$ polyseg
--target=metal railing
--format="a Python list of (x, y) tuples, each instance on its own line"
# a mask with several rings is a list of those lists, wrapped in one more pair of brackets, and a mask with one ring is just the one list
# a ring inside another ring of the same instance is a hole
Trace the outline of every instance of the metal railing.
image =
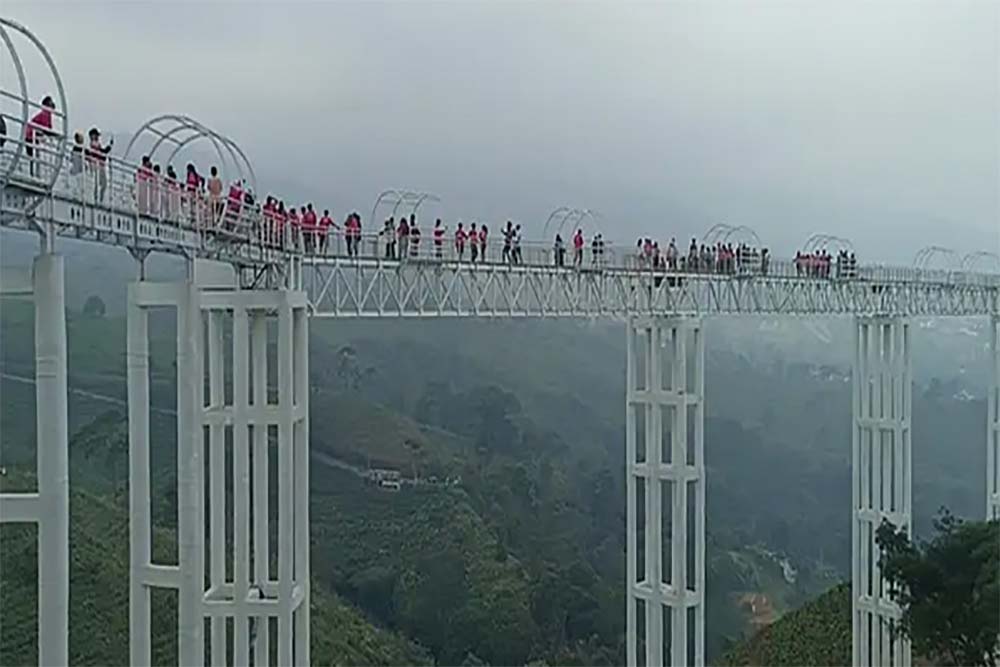
[[(498, 230), (492, 230), (486, 241), (457, 243), (454, 230), (447, 228), (437, 237), (433, 228), (418, 227), (419, 233), (353, 231), (338, 226), (309, 228), (283, 221), (275, 213), (263, 211), (259, 201), (251, 203), (230, 198), (225, 192), (217, 199), (200, 188), (142, 170), (139, 165), (108, 155), (96, 155), (79, 143), (67, 148), (69, 155), (59, 155), (59, 138), (42, 138), (33, 143), (33, 156), (19, 159), (7, 179), (43, 195), (54, 170), (59, 170), (52, 194), (91, 206), (101, 206), (121, 214), (197, 232), (205, 244), (235, 244), (253, 249), (252, 257), (273, 262), (291, 255), (313, 258), (363, 259), (396, 262), (447, 262), (553, 268), (571, 271), (639, 271), (665, 275), (720, 276), (736, 279), (750, 277), (826, 280), (854, 280), (881, 283), (918, 282), (950, 287), (971, 286), (1000, 287), (1000, 273), (856, 263), (834, 259), (818, 264), (763, 256), (758, 250), (723, 260), (698, 254), (681, 253), (656, 260), (635, 247), (605, 241), (596, 246), (590, 241), (578, 251), (571, 243), (560, 247), (544, 242), (505, 243)], [(18, 150), (19, 137), (8, 134), (4, 147), (0, 149), (0, 174)]]

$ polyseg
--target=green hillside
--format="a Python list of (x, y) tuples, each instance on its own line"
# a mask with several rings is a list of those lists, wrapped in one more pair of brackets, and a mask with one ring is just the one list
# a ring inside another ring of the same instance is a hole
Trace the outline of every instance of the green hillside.
[[(71, 516), (70, 663), (76, 665), (128, 665), (128, 516), (122, 501), (75, 489), (71, 494)], [(429, 659), (422, 650), (397, 635), (373, 626), (363, 615), (317, 584), (312, 592), (312, 622), (313, 662), (320, 665), (428, 664)], [(0, 613), (0, 665), (37, 664), (37, 553), (36, 528), (28, 525), (12, 525), (0, 530)], [(154, 621), (153, 652), (154, 664), (176, 664), (175, 593), (154, 591), (152, 612)], [(170, 531), (158, 530), (154, 538), (154, 557), (160, 562), (169, 562), (174, 540)], [(3, 488), (32, 486), (33, 482), (9, 470)]]
[(851, 664), (851, 592), (849, 583), (843, 583), (829, 590), (818, 598), (787, 614), (752, 637), (731, 648), (721, 659), (720, 664), (736, 666), (786, 666), (815, 665), (834, 666)]

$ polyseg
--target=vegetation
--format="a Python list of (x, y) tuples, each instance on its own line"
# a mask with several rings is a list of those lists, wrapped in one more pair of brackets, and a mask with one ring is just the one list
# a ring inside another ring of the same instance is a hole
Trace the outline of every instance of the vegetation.
[(995, 666), (1000, 658), (1000, 527), (1000, 522), (964, 522), (945, 511), (936, 520), (937, 534), (932, 540), (919, 543), (912, 542), (904, 529), (885, 521), (877, 530), (877, 540), (883, 551), (882, 572), (892, 587), (892, 595), (903, 609), (900, 631), (911, 638), (915, 653), (930, 657), (938, 664)]
[(837, 586), (800, 608), (789, 613), (748, 640), (735, 646), (723, 656), (720, 664), (738, 666), (758, 665), (775, 667), (809, 665), (822, 665), (826, 666), (849, 665), (851, 661), (851, 590), (849, 582)]

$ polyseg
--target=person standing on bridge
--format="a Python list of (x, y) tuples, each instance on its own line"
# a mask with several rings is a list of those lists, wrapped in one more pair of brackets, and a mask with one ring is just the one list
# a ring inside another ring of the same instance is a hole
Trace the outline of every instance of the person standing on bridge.
[(394, 260), (396, 257), (396, 228), (394, 218), (391, 217), (385, 221), (382, 233), (385, 250), (384, 257), (388, 260)]
[(470, 260), (472, 264), (476, 263), (478, 254), (478, 232), (476, 228), (476, 222), (471, 222), (468, 237), (470, 248)]
[(409, 230), (410, 242), (410, 253), (412, 258), (417, 259), (419, 255), (420, 231), (416, 222), (415, 216), (411, 214)]
[(574, 256), (574, 264), (577, 268), (581, 267), (583, 259), (583, 252), (585, 241), (582, 229), (578, 228), (573, 238)]
[(557, 232), (553, 246), (553, 250), (555, 266), (560, 267), (564, 267), (565, 250), (565, 245), (560, 235)]
[(29, 161), (29, 172), (31, 176), (36, 176), (36, 160), (34, 156), (34, 145), (40, 145), (42, 137), (53, 137), (57, 134), (52, 130), (53, 122), (53, 112), (55, 104), (51, 96), (45, 96), (41, 103), (41, 108), (29, 121), (25, 128), (25, 148)]
[(459, 262), (463, 261), (464, 255), (465, 245), (467, 237), (466, 231), (463, 227), (463, 224), (460, 220), (457, 225), (457, 229), (455, 233), (455, 247), (457, 256)]
[(513, 263), (518, 265), (522, 264), (521, 241), (521, 225), (517, 224), (515, 227), (513, 239), (513, 246), (512, 251)]
[(218, 224), (221, 220), (223, 209), (223, 202), (222, 197), (223, 187), (223, 183), (219, 175), (217, 167), (213, 165), (210, 168), (210, 176), (207, 182), (207, 187), (209, 195), (210, 207), (212, 213), (213, 223)]
[(442, 224), (441, 218), (437, 218), (433, 232), (433, 237), (435, 249), (435, 256), (438, 261), (442, 260), (443, 256), (443, 246), (446, 229)]
[(488, 229), (486, 224), (482, 223), (480, 226), (479, 236), (480, 248), (480, 263), (485, 262), (487, 258)]
[(316, 214), (313, 209), (312, 203), (308, 203), (302, 219), (303, 239), (304, 252), (308, 254), (313, 252), (318, 245), (316, 242), (316, 238), (318, 231), (318, 222)]
[(94, 178), (94, 199), (98, 202), (104, 202), (107, 186), (107, 158), (113, 147), (113, 139), (106, 145), (101, 145), (100, 130), (94, 126), (89, 132), (90, 143), (86, 151), (87, 162)]
[(318, 222), (318, 229), (319, 253), (325, 255), (327, 250), (329, 233), (331, 228), (337, 229), (337, 225), (333, 222), (328, 209), (324, 209), (323, 215)]
[[(137, 170), (135, 179), (136, 183), (137, 205), (139, 214), (143, 215), (149, 212), (150, 208), (150, 182), (152, 178), (152, 165), (150, 157), (147, 155), (142, 156), (140, 165)], [(82, 135), (77, 134), (80, 138), (82, 144)]]
[(408, 254), (409, 248), (409, 225), (405, 216), (402, 216), (397, 227), (398, 251), (398, 259), (401, 261), (405, 259)]
[(512, 221), (508, 220), (505, 228), (501, 232), (503, 238), (502, 255), (502, 263), (510, 263), (511, 259), (511, 250), (513, 239), (513, 225)]

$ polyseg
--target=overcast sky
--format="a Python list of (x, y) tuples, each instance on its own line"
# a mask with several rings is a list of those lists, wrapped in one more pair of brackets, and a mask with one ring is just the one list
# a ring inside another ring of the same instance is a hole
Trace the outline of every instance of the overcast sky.
[[(340, 215), (355, 208), (367, 219), (378, 191), (399, 186), (437, 193), (443, 202), (425, 215), (496, 221), (512, 217), (539, 231), (550, 210), (566, 204), (601, 211), (605, 236), (632, 243), (637, 235), (690, 237), (717, 222), (750, 226), (782, 256), (815, 231), (850, 237), (863, 255), (908, 262), (924, 245), (939, 244), (965, 252), (1000, 247), (1000, 2), (855, 2), (527, 3), (488, 2), (324, 3), (29, 2), (3, 1), (3, 13), (30, 27), (48, 45), (66, 84), (72, 126), (96, 126), (125, 137), (146, 119), (161, 112), (185, 112), (237, 140), (253, 159), (262, 189), (279, 191), (293, 204), (307, 199)], [(40, 74), (31, 78), (33, 97), (48, 92)]]

